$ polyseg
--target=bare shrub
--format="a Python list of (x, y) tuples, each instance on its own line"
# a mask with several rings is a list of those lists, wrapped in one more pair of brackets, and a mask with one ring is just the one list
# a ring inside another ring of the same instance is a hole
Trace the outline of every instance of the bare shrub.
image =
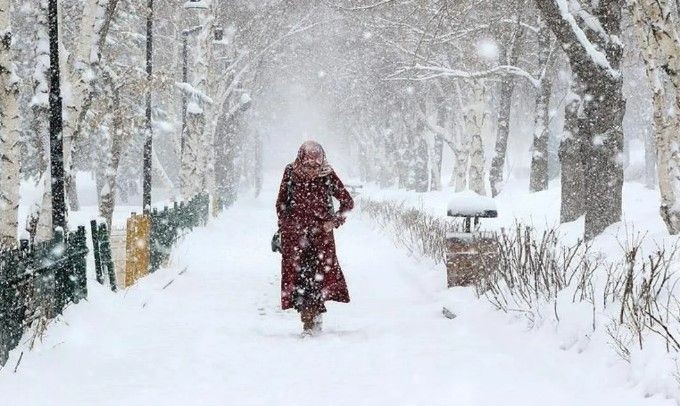
[[(498, 253), (496, 262), (485, 264), (486, 271), (478, 281), (476, 288), (479, 296), (484, 296), (500, 310), (525, 312), (530, 315), (539, 305), (556, 299), (559, 292), (570, 286), (576, 286), (573, 301), (580, 301), (591, 298), (591, 277), (600, 264), (587, 256), (589, 246), (581, 239), (574, 246), (564, 246), (560, 244), (557, 232), (553, 229), (547, 230), (538, 235), (532, 228), (517, 224), (513, 229), (503, 229), (492, 235)], [(479, 260), (484, 262), (486, 257), (480, 255)]]
[[(614, 327), (609, 329), (613, 332), (618, 333), (615, 338), (616, 345), (624, 348), (630, 352), (629, 347), (634, 342), (639, 349), (643, 349), (647, 339), (654, 336), (660, 338), (664, 344), (667, 352), (680, 352), (680, 302), (675, 291), (677, 285), (680, 280), (673, 273), (673, 264), (678, 252), (678, 245), (674, 246), (670, 249), (660, 247), (645, 256), (641, 255), (641, 247), (644, 239), (638, 235), (628, 238), (621, 246), (625, 252), (623, 280), (615, 294), (621, 305), (617, 322)], [(617, 330), (626, 329), (629, 334), (623, 334)]]
[[(624, 360), (629, 361), (633, 346), (641, 349), (651, 340), (661, 341), (668, 353), (680, 353), (680, 300), (676, 291), (680, 278), (674, 274), (679, 247), (666, 248), (662, 247), (643, 255), (642, 248), (645, 236), (629, 234), (620, 244), (622, 255), (620, 260), (605, 258), (582, 239), (571, 245), (562, 244), (558, 231), (553, 229), (541, 232), (518, 223), (514, 227), (493, 233), (484, 233), (483, 238), (492, 239), (498, 253), (492, 262), (487, 262), (490, 256), (480, 255), (484, 271), (475, 286), (478, 296), (485, 298), (499, 310), (520, 313), (533, 323), (541, 316), (540, 312), (550, 308), (559, 324), (560, 320), (557, 304), (558, 296), (566, 290), (573, 303), (589, 303), (592, 307), (592, 331), (600, 328), (610, 337), (613, 348)], [(362, 197), (359, 208), (390, 234), (398, 245), (409, 250), (412, 254), (427, 257), (441, 264), (445, 263), (447, 234), (461, 231), (460, 224), (449, 218), (431, 215), (397, 202), (378, 202)], [(611, 309), (612, 317), (599, 323), (595, 315), (606, 309)]]
[(446, 234), (461, 230), (461, 225), (452, 219), (428, 214), (418, 209), (406, 207), (404, 203), (391, 201), (385, 202), (379, 202), (364, 198), (358, 198), (360, 212), (367, 215), (391, 235), (397, 245), (407, 250), (413, 255), (428, 258), (444, 265), (446, 256)]

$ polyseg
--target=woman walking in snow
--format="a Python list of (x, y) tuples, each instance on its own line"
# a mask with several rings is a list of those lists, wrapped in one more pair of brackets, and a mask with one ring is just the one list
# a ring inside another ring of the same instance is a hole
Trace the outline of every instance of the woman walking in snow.
[[(281, 299), (283, 309), (295, 308), (300, 314), (303, 325), (303, 334), (307, 335), (321, 332), (321, 314), (326, 312), (325, 301), (349, 302), (349, 296), (345, 280), (337, 258), (333, 230), (345, 222), (345, 215), (354, 207), (353, 199), (327, 161), (323, 147), (315, 141), (307, 141), (300, 147), (296, 160), (285, 168), (276, 204), (281, 241), (282, 259)], [(334, 211), (333, 196), (340, 202), (339, 211)]]

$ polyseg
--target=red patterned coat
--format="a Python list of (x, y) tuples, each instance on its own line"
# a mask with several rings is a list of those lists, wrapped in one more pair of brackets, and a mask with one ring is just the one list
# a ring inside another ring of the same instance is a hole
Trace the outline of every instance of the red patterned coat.
[[(282, 239), (282, 260), (281, 301), (283, 310), (294, 306), (293, 295), (301, 265), (301, 256), (305, 250), (311, 249), (317, 259), (313, 262), (318, 279), (320, 279), (322, 297), (324, 301), (349, 302), (350, 298), (345, 280), (337, 258), (333, 230), (325, 230), (323, 225), (329, 221), (339, 225), (338, 217), (353, 209), (354, 203), (352, 197), (334, 171), (325, 176), (318, 177), (310, 181), (296, 181), (290, 164), (285, 169), (277, 200), (276, 207)], [(333, 214), (331, 195), (340, 202), (339, 210)]]

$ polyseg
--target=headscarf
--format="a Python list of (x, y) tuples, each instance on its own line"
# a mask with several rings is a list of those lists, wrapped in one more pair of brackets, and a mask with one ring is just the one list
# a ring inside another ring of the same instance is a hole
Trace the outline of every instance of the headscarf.
[(326, 176), (332, 172), (332, 168), (327, 161), (325, 152), (323, 148), (318, 142), (309, 140), (303, 143), (298, 151), (297, 157), (293, 164), (293, 174), (295, 178), (301, 181), (310, 181), (316, 178)]

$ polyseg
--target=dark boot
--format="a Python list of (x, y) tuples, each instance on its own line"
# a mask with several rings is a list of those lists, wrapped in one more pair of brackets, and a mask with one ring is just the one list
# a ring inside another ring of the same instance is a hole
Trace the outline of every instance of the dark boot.
[(309, 310), (305, 309), (300, 312), (301, 320), (303, 324), (303, 335), (310, 335), (313, 333), (315, 324), (314, 322), (316, 314)]

